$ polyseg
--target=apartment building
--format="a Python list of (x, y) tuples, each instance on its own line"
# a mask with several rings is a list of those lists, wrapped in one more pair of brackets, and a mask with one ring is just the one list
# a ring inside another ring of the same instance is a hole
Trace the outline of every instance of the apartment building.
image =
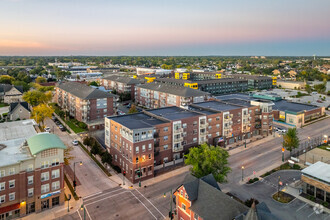
[(24, 121), (4, 123), (0, 125), (0, 219), (11, 219), (17, 217), (22, 217), (31, 213), (43, 211), (64, 203), (64, 176), (63, 172), (64, 154), (66, 147), (60, 139), (56, 135), (47, 133), (41, 133), (37, 134), (34, 128), (37, 124), (32, 120), (24, 120)]
[(155, 82), (174, 85), (188, 87), (209, 93), (213, 95), (218, 94), (236, 93), (248, 90), (248, 81), (244, 79), (223, 79), (199, 80), (189, 80), (170, 78), (156, 78)]
[(211, 94), (197, 90), (191, 88), (173, 85), (164, 84), (160, 83), (147, 83), (149, 84), (144, 84), (136, 86), (135, 101), (138, 105), (142, 105), (148, 108), (159, 108), (169, 106), (177, 106), (179, 107), (186, 106), (193, 103), (202, 102), (207, 100)]
[[(277, 85), (276, 84), (274, 81), (272, 77), (256, 75), (240, 74), (231, 74), (229, 75), (223, 75), (224, 78), (243, 79), (248, 81), (248, 88), (250, 89), (261, 90), (266, 89), (270, 89)], [(275, 83), (275, 85), (273, 84)]]
[(142, 84), (140, 83), (142, 82), (138, 79), (128, 77), (113, 75), (111, 76), (110, 76), (100, 79), (100, 83), (105, 89), (110, 90), (115, 90), (117, 93), (122, 94), (130, 94), (130, 98), (133, 99), (135, 98), (135, 89), (136, 85)]
[(221, 101), (215, 100), (204, 102), (191, 104), (185, 108), (174, 106), (147, 110), (140, 113), (120, 116), (109, 117), (105, 118), (105, 143), (108, 150), (114, 158), (114, 164), (118, 165), (121, 169), (126, 171), (128, 178), (134, 183), (140, 180), (138, 174), (141, 167), (142, 171), (142, 180), (153, 177), (154, 167), (173, 161), (181, 160), (188, 151), (190, 147), (197, 146), (205, 142), (214, 145), (224, 147), (259, 134), (261, 127), (256, 127), (256, 117), (260, 117), (260, 106), (234, 104)]
[(114, 114), (116, 110), (117, 106), (118, 96), (110, 93), (105, 92), (77, 82), (62, 82), (55, 87), (55, 91), (54, 100), (63, 110), (68, 111), (70, 115), (78, 120), (83, 122), (87, 124), (89, 130), (94, 130), (104, 128), (104, 117), (110, 116)]

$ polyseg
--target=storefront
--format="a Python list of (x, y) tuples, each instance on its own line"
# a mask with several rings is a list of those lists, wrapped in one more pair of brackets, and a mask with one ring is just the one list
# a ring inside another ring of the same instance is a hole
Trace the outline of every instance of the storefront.
[(0, 209), (0, 220), (11, 219), (16, 218), (20, 216), (20, 203), (16, 203), (18, 204), (14, 204), (1, 208)]

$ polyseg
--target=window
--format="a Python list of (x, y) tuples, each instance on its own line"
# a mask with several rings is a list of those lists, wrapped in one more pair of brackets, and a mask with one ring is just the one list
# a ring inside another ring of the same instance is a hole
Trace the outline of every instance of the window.
[(54, 182), (52, 184), (52, 191), (56, 190), (60, 188), (60, 182), (58, 181)]
[(164, 136), (164, 141), (167, 141), (168, 140), (168, 136)]
[(217, 118), (216, 116), (216, 121), (219, 121), (220, 119), (219, 115)]
[(184, 128), (188, 127), (187, 126), (187, 124), (185, 123), (181, 126)]
[(49, 192), (49, 184), (43, 184), (45, 185), (41, 185), (41, 193), (44, 193)]
[(148, 159), (151, 159), (151, 154), (149, 154), (148, 157)]
[(49, 172), (43, 172), (45, 173), (41, 173), (41, 181), (45, 181), (49, 180)]
[(11, 175), (15, 174), (15, 168), (10, 168), (9, 171), (9, 175)]
[(196, 126), (197, 125), (197, 121), (194, 121), (193, 124), (193, 126)]
[(41, 164), (41, 169), (48, 168), (49, 166), (49, 161), (43, 161)]
[(58, 166), (59, 164), (59, 159), (57, 158), (58, 159), (53, 159), (52, 164), (52, 166)]
[(0, 204), (5, 202), (5, 195), (1, 196), (0, 197)]
[(210, 118), (209, 117), (208, 122), (212, 122), (212, 118)]
[(188, 196), (186, 192), (185, 195), (185, 199), (188, 199)]
[(5, 189), (5, 182), (1, 182), (3, 183), (0, 183), (0, 191), (6, 190)]
[(14, 188), (15, 186), (15, 180), (11, 180), (10, 182), (9, 180), (9, 188)]
[(165, 145), (163, 146), (165, 151), (166, 150), (168, 149), (168, 145)]
[(146, 148), (145, 145), (142, 145), (142, 152), (145, 152)]
[(0, 173), (0, 177), (4, 177), (5, 175), (5, 170), (1, 170)]
[(139, 157), (136, 157), (136, 163), (139, 163)]
[(34, 189), (33, 188), (29, 188), (31, 189), (28, 189), (28, 197), (32, 197), (34, 193)]
[(41, 157), (43, 158), (52, 156), (56, 156), (58, 153), (58, 149), (54, 148), (46, 150), (45, 150), (41, 152)]
[(146, 159), (145, 155), (142, 156), (142, 161), (145, 161)]
[(27, 172), (29, 172), (33, 171), (33, 164), (29, 164), (27, 168)]
[(219, 128), (221, 126), (218, 124), (216, 124), (216, 128)]
[(169, 131), (168, 130), (168, 127), (164, 127), (163, 130), (165, 132)]
[(197, 134), (197, 129), (194, 129), (193, 132), (193, 134)]
[(52, 179), (59, 178), (60, 174), (59, 169), (55, 170), (52, 170)]
[(11, 201), (15, 200), (15, 193), (9, 193), (9, 201)]
[(197, 142), (197, 138), (193, 138), (193, 142), (196, 143)]
[(149, 143), (148, 148), (148, 150), (151, 150), (152, 149), (152, 145), (153, 144)]
[(33, 176), (29, 176), (27, 177), (28, 181), (28, 185), (34, 184), (33, 183)]
[(139, 153), (139, 146), (137, 146), (136, 149), (136, 153)]
[(186, 211), (186, 207), (185, 204), (182, 203), (182, 208), (185, 212)]
[(181, 196), (183, 196), (183, 190), (180, 191)]

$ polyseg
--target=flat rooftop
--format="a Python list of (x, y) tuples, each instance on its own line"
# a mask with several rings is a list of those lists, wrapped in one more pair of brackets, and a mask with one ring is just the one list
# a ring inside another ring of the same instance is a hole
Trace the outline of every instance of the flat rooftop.
[(226, 111), (236, 109), (243, 108), (240, 106), (234, 105), (222, 102), (214, 101), (209, 101), (207, 102), (195, 103), (194, 106), (198, 106), (204, 108), (212, 109), (218, 111)]
[(168, 107), (156, 109), (150, 110), (147, 111), (155, 115), (165, 118), (169, 120), (178, 120), (191, 117), (197, 116), (201, 116), (203, 114), (201, 114), (187, 110), (187, 109), (180, 108), (175, 106), (171, 107)]
[(198, 112), (206, 115), (210, 115), (218, 113), (220, 111), (215, 111), (208, 109), (202, 108), (197, 106), (191, 105), (189, 105), (188, 108), (190, 110)]
[(241, 105), (242, 106), (251, 107), (252, 105), (251, 106), (251, 101), (249, 100), (241, 99), (237, 98), (233, 98), (235, 99), (228, 99), (223, 102), (225, 102), (233, 104)]
[(302, 170), (302, 174), (304, 174), (308, 176), (313, 177), (317, 179), (321, 180), (329, 184), (330, 184), (330, 166), (329, 164), (319, 161)]
[(148, 115), (142, 112), (140, 113), (123, 115), (121, 116), (115, 116), (107, 117), (110, 119), (116, 122), (121, 124), (129, 129), (140, 129), (153, 127), (156, 125), (160, 124), (167, 123), (166, 121), (158, 119), (154, 117)]
[(0, 123), (0, 142), (10, 140), (22, 138), (27, 138), (37, 134), (36, 130), (35, 130), (34, 126), (38, 124), (32, 119), (27, 119), (29, 120), (25, 120), (10, 122)]
[(282, 111), (301, 112), (305, 110), (308, 111), (315, 109), (321, 108), (317, 106), (304, 104), (293, 102), (288, 101), (284, 100), (279, 100), (281, 101), (274, 101), (274, 104), (273, 109), (281, 111)]
[(254, 97), (247, 95), (249, 94), (240, 93), (237, 93), (233, 94), (229, 94), (217, 96), (214, 98), (221, 100), (239, 99), (251, 100), (255, 100), (257, 98), (252, 98)]

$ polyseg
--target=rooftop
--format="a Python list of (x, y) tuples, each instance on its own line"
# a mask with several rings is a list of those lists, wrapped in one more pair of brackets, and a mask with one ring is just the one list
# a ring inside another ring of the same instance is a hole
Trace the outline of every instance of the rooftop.
[(327, 183), (328, 184), (330, 184), (330, 166), (329, 164), (319, 161), (302, 170), (302, 174), (305, 175), (318, 179)]
[(38, 134), (31, 137), (27, 139), (27, 142), (30, 149), (31, 154), (34, 155), (35, 155), (41, 152), (42, 151), (54, 148), (63, 149), (63, 150), (67, 148), (58, 136), (54, 134), (46, 133), (38, 133)]
[(158, 119), (154, 117), (148, 115), (142, 112), (143, 113), (130, 114), (119, 116), (117, 116), (107, 117), (114, 121), (121, 124), (129, 129), (136, 129), (149, 128), (159, 124), (167, 123), (166, 121)]
[(255, 100), (255, 98), (252, 98), (254, 97), (247, 95), (249, 94), (240, 93), (236, 93), (234, 94), (221, 95), (214, 98), (217, 98), (215, 99), (223, 100), (238, 99), (251, 100)]
[(63, 90), (73, 95), (82, 99), (88, 100), (89, 99), (96, 99), (112, 97), (117, 97), (116, 95), (99, 90), (100, 89), (93, 88), (84, 84), (76, 82), (61, 82), (56, 86)]
[(251, 106), (251, 101), (249, 100), (241, 99), (237, 98), (233, 98), (235, 99), (228, 99), (223, 102), (225, 102), (233, 104), (241, 105), (242, 106), (251, 107), (252, 105)]
[(314, 109), (321, 108), (319, 107), (314, 105), (304, 104), (293, 102), (288, 101), (284, 100), (279, 100), (281, 101), (275, 101), (274, 104), (273, 109), (281, 111), (299, 112), (303, 112), (304, 110), (309, 111)]
[(13, 140), (13, 139), (26, 138), (30, 137), (36, 134), (37, 133), (34, 127), (34, 126), (38, 124), (32, 119), (28, 119), (26, 120), (16, 121), (12, 122), (8, 122), (0, 123), (0, 143), (2, 143), (2, 141)]
[(193, 97), (209, 95), (209, 93), (194, 89), (186, 87), (173, 85), (166, 84), (160, 83), (146, 83), (148, 84), (143, 84), (136, 87), (152, 90), (157, 91), (174, 95), (184, 97)]
[(227, 111), (235, 109), (242, 108), (242, 106), (233, 105), (228, 103), (216, 101), (206, 101), (208, 102), (195, 103), (194, 106), (198, 106), (201, 107), (215, 110), (220, 111)]
[(104, 79), (118, 82), (123, 83), (130, 85), (135, 84), (139, 84), (141, 83), (140, 80), (133, 78), (123, 76), (111, 75), (113, 76), (109, 76), (102, 78)]
[(220, 111), (211, 110), (213, 109), (204, 108), (196, 106), (195, 106), (192, 104), (193, 105), (189, 105), (188, 108), (190, 110), (198, 112), (203, 114), (210, 115), (218, 113)]
[(178, 120), (182, 119), (202, 115), (199, 113), (193, 112), (186, 109), (181, 108), (174, 106), (170, 107), (169, 107), (154, 109), (146, 111), (149, 112), (155, 115), (165, 118), (169, 120)]

